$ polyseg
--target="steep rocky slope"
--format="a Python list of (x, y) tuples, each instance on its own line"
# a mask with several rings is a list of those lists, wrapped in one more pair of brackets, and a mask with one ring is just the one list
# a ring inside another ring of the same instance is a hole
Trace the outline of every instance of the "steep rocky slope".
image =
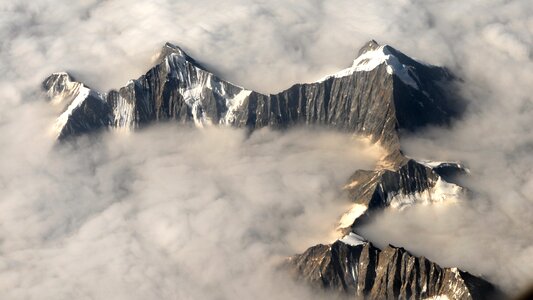
[(324, 288), (342, 295), (346, 294), (356, 298), (377, 299), (490, 299), (495, 293), (494, 287), (486, 281), (456, 268), (443, 268), (423, 257), (414, 256), (402, 248), (389, 246), (381, 250), (352, 233), (341, 240), (329, 245), (318, 245), (310, 248), (302, 254), (289, 258), (287, 264), (289, 269), (297, 278), (302, 279), (319, 288)]

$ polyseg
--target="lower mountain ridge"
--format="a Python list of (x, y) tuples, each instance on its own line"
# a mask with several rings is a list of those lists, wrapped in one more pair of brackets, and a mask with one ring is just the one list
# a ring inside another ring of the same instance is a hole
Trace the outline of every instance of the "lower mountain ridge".
[(495, 288), (488, 282), (456, 268), (443, 268), (423, 257), (416, 257), (401, 248), (389, 246), (382, 250), (375, 247), (370, 242), (365, 242), (355, 234), (351, 233), (341, 240), (329, 245), (318, 245), (310, 248), (302, 254), (293, 256), (287, 260), (287, 267), (295, 277), (306, 281), (315, 287), (325, 289), (355, 298), (376, 299), (487, 299), (495, 295)]

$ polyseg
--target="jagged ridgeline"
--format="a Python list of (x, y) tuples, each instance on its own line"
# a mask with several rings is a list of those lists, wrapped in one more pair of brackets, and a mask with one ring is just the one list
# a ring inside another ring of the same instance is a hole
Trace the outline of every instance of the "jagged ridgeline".
[[(368, 242), (364, 242), (361, 237), (352, 233), (331, 245), (318, 245), (310, 248), (302, 254), (289, 258), (288, 263), (289, 270), (293, 272), (295, 277), (303, 279), (318, 288), (326, 288), (336, 293), (351, 295), (355, 298), (381, 299), (486, 299), (491, 297), (491, 293), (494, 289), (490, 283), (455, 268), (443, 268), (423, 257), (414, 256), (402, 248), (389, 246), (382, 250), (378, 249)], [(309, 263), (311, 260), (318, 263)]]
[(57, 139), (64, 140), (82, 134), (104, 130), (122, 130), (133, 131), (154, 122), (169, 121), (198, 126), (232, 126), (252, 130), (266, 126), (282, 129), (298, 125), (321, 126), (368, 137), (371, 141), (380, 145), (387, 152), (375, 170), (356, 170), (344, 188), (354, 205), (342, 218), (338, 228), (345, 235), (332, 245), (319, 245), (287, 260), (286, 266), (296, 277), (323, 288), (336, 290), (353, 297), (364, 296), (371, 299), (398, 298), (484, 299), (494, 291), (493, 286), (482, 279), (456, 269), (442, 268), (433, 262), (412, 255), (400, 248), (390, 247), (381, 251), (356, 234), (359, 223), (371, 220), (372, 212), (381, 209), (398, 209), (421, 202), (425, 203), (451, 201), (460, 197), (464, 189), (453, 183), (454, 176), (467, 171), (458, 163), (417, 161), (404, 156), (400, 148), (400, 132), (413, 131), (425, 126), (449, 124), (462, 111), (461, 102), (454, 97), (449, 88), (454, 78), (446, 69), (417, 62), (390, 46), (369, 41), (359, 52), (352, 66), (315, 82), (298, 84), (276, 94), (264, 94), (249, 90), (223, 80), (209, 71), (178, 47), (168, 43), (164, 46), (156, 65), (138, 79), (129, 81), (124, 87), (103, 94), (75, 81), (68, 73), (54, 73), (42, 83), (52, 104), (64, 106), (63, 112), (56, 120)]

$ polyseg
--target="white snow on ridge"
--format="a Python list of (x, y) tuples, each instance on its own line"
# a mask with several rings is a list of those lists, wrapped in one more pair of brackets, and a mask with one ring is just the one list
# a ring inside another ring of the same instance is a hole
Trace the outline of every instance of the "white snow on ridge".
[(423, 160), (419, 160), (417, 159), (416, 161), (421, 164), (427, 167), (431, 168), (444, 167), (448, 166), (457, 167), (463, 169), (465, 172), (470, 173), (470, 170), (463, 165), (463, 164), (457, 161), (439, 161)]
[(413, 194), (398, 194), (390, 196), (387, 200), (392, 208), (402, 209), (417, 203), (428, 204), (433, 203), (454, 202), (460, 199), (463, 194), (463, 188), (455, 184), (449, 183), (439, 177), (439, 178), (433, 187), (424, 191)]
[(119, 95), (117, 102), (113, 108), (113, 113), (114, 121), (113, 126), (119, 131), (129, 132), (134, 126), (135, 106), (133, 100), (131, 103), (126, 99)]
[(461, 168), (463, 168), (462, 164), (460, 162), (456, 161), (439, 161), (423, 160), (419, 160), (417, 159), (416, 161), (421, 164), (428, 167), (432, 168), (436, 168), (442, 166), (451, 165), (455, 165)]
[(169, 74), (178, 78), (180, 82), (184, 83), (184, 87), (179, 87), (178, 90), (183, 97), (186, 103), (191, 109), (195, 126), (201, 128), (205, 125), (211, 125), (212, 122), (206, 115), (201, 102), (204, 97), (204, 89), (211, 89), (213, 86), (211, 82), (213, 75), (189, 63), (180, 51), (179, 53), (173, 53), (165, 58), (165, 64)]
[(75, 89), (77, 89), (77, 93), (73, 90), (73, 94), (77, 94), (70, 104), (69, 104), (67, 108), (56, 120), (54, 127), (58, 136), (60, 135), (63, 128), (66, 124), (75, 109), (81, 106), (81, 105), (89, 95), (90, 89), (79, 83), (74, 83), (76, 84)]
[(235, 113), (242, 105), (247, 97), (251, 94), (250, 90), (243, 90), (237, 94), (232, 98), (226, 100), (226, 104), (227, 110), (226, 114), (222, 120), (223, 123), (227, 125), (231, 125), (234, 121), (236, 117)]
[(349, 233), (342, 238), (338, 240), (350, 246), (355, 246), (362, 245), (366, 243), (366, 240), (362, 237), (352, 232)]
[(454, 162), (444, 162), (440, 161), (422, 160), (417, 160), (417, 162), (421, 164), (430, 168), (435, 168), (447, 163), (456, 163)]
[(415, 72), (408, 72), (412, 67), (400, 63), (400, 62), (396, 56), (392, 55), (387, 45), (383, 45), (374, 50), (367, 51), (355, 59), (351, 67), (340, 71), (334, 74), (325, 77), (318, 82), (323, 81), (332, 77), (339, 78), (345, 77), (351, 75), (355, 72), (365, 72), (374, 70), (375, 68), (384, 63), (387, 65), (387, 74), (395, 74), (400, 80), (416, 89), (420, 89), (417, 82), (418, 78), (412, 78), (416, 77)]

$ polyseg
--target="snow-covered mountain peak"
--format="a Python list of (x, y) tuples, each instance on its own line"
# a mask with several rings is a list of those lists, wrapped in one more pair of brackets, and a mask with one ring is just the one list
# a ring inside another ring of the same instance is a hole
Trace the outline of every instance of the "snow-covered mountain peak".
[(372, 40), (366, 44), (359, 52), (359, 56), (354, 60), (352, 66), (336, 73), (325, 77), (321, 81), (332, 77), (339, 78), (352, 75), (355, 72), (366, 72), (371, 71), (384, 63), (386, 66), (387, 73), (391, 75), (395, 75), (406, 84), (416, 89), (420, 89), (418, 82), (420, 82), (414, 71), (414, 66), (403, 64), (396, 55), (398, 51), (388, 45), (379, 45), (376, 41)]

